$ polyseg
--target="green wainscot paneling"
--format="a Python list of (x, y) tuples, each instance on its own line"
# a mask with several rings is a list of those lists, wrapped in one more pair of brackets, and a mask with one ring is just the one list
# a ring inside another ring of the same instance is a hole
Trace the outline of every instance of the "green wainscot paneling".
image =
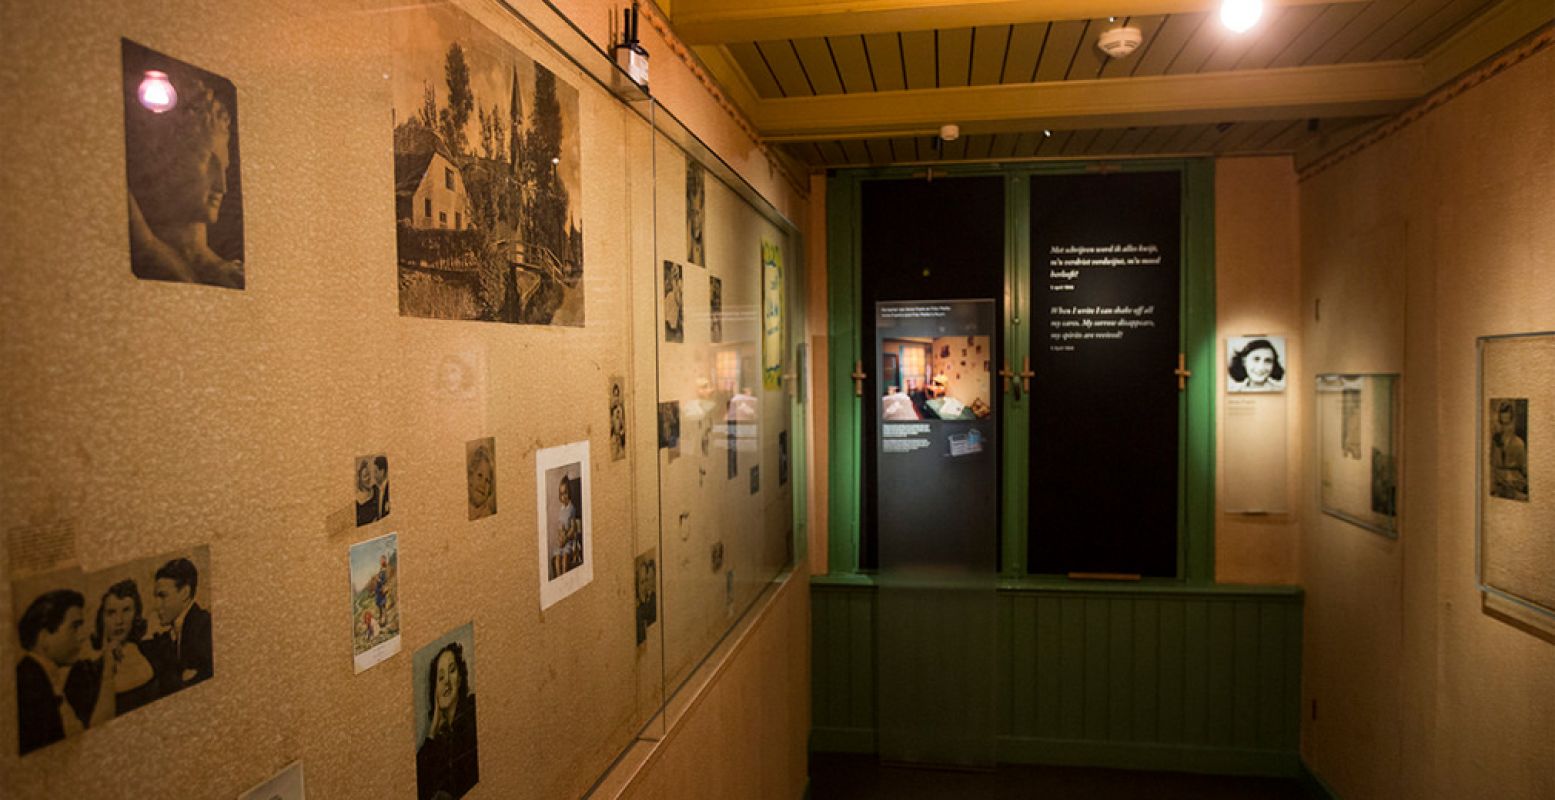
[[(1061, 764), (1293, 777), (1300, 775), (1299, 737), (1302, 594), (1297, 587), (1137, 584), (1099, 586), (1011, 581), (999, 590), (998, 755), (1000, 762)], [(816, 751), (875, 753), (874, 589), (866, 576), (812, 578), (813, 747)]]

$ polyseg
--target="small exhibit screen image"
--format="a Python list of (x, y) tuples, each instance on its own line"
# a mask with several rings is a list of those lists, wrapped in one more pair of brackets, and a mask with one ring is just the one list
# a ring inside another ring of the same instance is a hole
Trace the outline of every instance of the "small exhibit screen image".
[(1285, 391), (1287, 354), (1285, 337), (1275, 336), (1227, 337), (1227, 391), (1233, 393), (1276, 393)]
[(243, 213), (238, 136), (237, 91), (232, 81), (126, 39), (121, 40), (131, 270), (140, 279), (202, 284), (242, 290), (245, 286)]
[(1529, 502), (1530, 489), (1528, 467), (1528, 398), (1494, 398), (1489, 401), (1490, 434), (1489, 438), (1490, 496), (1524, 502)]
[(971, 336), (919, 337), (886, 338), (881, 343), (882, 420), (890, 421), (935, 420), (969, 420), (986, 418), (992, 413), (991, 396), (991, 343), (989, 335)]
[(415, 652), (413, 662), (417, 797), (421, 800), (456, 800), (466, 795), (479, 781), (479, 768), (475, 684), (475, 655), (473, 621), (444, 634)]

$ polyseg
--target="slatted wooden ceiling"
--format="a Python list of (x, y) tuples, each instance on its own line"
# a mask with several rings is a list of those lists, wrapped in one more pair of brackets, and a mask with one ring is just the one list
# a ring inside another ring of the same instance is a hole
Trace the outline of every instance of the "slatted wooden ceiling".
[[(1420, 58), (1490, 7), (1496, 0), (1375, 0), (1371, 1), (1268, 7), (1256, 28), (1244, 34), (1230, 33), (1212, 11), (1048, 22), (726, 43), (727, 52), (760, 98), (791, 98), (958, 87), (1184, 75), (1399, 60)], [(822, 140), (788, 144), (791, 154), (814, 165), (877, 164), (907, 161), (1174, 153), (1280, 152), (1294, 150), (1311, 136), (1324, 135), (1356, 120), (1322, 120), (1315, 129), (1306, 118), (1213, 124), (1056, 131), (1048, 138), (1039, 130), (966, 136), (936, 151), (933, 137)], [(1100, 32), (1124, 25), (1140, 28), (1145, 44), (1125, 59), (1109, 59), (1094, 46)]]

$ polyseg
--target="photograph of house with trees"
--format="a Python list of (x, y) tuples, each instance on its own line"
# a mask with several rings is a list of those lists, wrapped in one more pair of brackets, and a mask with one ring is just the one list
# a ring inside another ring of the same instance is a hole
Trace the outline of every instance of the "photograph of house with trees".
[(441, 3), (409, 8), (395, 15), (392, 83), (394, 103), (394, 156), (399, 299), (402, 316), (575, 326), (584, 325), (584, 301), (578, 91), (465, 13)]

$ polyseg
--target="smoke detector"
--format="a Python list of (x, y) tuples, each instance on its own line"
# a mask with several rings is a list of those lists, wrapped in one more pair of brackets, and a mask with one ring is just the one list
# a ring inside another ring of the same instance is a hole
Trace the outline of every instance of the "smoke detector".
[(1143, 40), (1142, 32), (1136, 27), (1122, 27), (1104, 31), (1098, 38), (1097, 47), (1110, 57), (1116, 59), (1124, 58), (1131, 54), (1139, 47)]

